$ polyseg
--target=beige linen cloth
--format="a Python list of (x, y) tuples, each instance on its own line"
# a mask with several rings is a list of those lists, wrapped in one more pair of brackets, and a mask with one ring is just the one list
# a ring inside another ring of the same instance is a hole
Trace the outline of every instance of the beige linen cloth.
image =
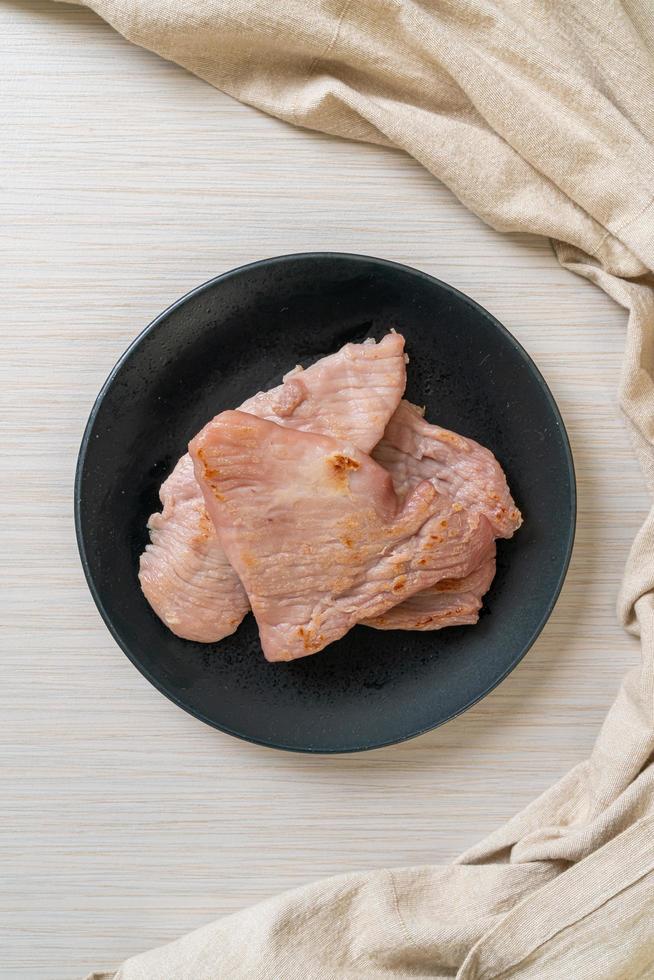
[[(293, 123), (349, 138), (402, 147), (451, 188), (461, 201), (496, 229), (549, 235), (560, 263), (597, 284), (629, 312), (620, 399), (648, 485), (654, 487), (654, 0), (88, 0), (90, 5), (127, 38), (177, 62), (230, 95)], [(537, 978), (541, 980), (633, 980), (654, 975), (654, 510), (634, 541), (619, 599), (620, 620), (642, 640), (641, 662), (627, 675), (590, 757), (523, 812), (451, 865), (351, 875), (318, 882), (207, 926), (167, 946), (130, 959), (113, 976), (118, 980), (326, 980), (387, 978)], [(611, 657), (611, 649), (597, 648), (597, 658)]]

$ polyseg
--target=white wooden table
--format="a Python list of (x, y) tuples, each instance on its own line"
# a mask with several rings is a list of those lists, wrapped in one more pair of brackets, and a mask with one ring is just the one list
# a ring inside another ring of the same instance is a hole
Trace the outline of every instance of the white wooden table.
[[(467, 212), (444, 187), (403, 154), (292, 129), (230, 99), (171, 64), (129, 45), (93, 14), (77, 7), (11, 0), (0, 8), (3, 54), (0, 60), (3, 129), (1, 257), (2, 295), (2, 554), (2, 820), (0, 824), (0, 976), (60, 980), (81, 976), (293, 885), (348, 870), (449, 860), (505, 820), (587, 754), (624, 671), (637, 657), (637, 645), (617, 626), (613, 610), (623, 564), (647, 501), (614, 400), (626, 318), (600, 291), (559, 268), (546, 241), (524, 235), (500, 236)], [(485, 701), (444, 728), (407, 744), (353, 757), (310, 758), (269, 751), (219, 734), (172, 706), (140, 676), (109, 637), (85, 587), (73, 536), (72, 487), (77, 447), (94, 396), (121, 351), (154, 315), (189, 288), (229, 268), (264, 256), (313, 249), (358, 251), (406, 262), (451, 282), (497, 315), (534, 356), (555, 393), (573, 443), (579, 482), (579, 527), (573, 562), (561, 599), (544, 633), (518, 669)]]

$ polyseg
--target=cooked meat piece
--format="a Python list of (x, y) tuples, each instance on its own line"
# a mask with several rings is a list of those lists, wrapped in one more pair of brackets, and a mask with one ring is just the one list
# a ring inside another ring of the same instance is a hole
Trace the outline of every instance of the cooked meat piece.
[(152, 514), (148, 523), (151, 540), (141, 557), (139, 577), (143, 592), (160, 619), (177, 635), (200, 642), (211, 642), (233, 633), (249, 609), (247, 596), (217, 540), (214, 528), (196, 480), (191, 458), (187, 452), (180, 460), (159, 491), (164, 510)]
[(284, 383), (268, 392), (261, 392), (244, 402), (240, 410), (285, 426), (347, 440), (364, 452), (370, 452), (382, 437), (391, 417), (399, 406), (406, 384), (406, 368), (403, 336), (392, 331), (378, 343), (371, 339), (360, 344), (348, 343), (335, 354), (324, 357), (305, 370), (298, 366), (284, 376)]
[(268, 661), (289, 660), (315, 653), (343, 635), (358, 621), (376, 617), (411, 595), (445, 578), (462, 578), (479, 566), (494, 536), (484, 515), (469, 512), (424, 480), (399, 502), (389, 473), (348, 441), (289, 429), (241, 412), (225, 412), (211, 421), (189, 445), (198, 482), (228, 558), (245, 587), (259, 627), (262, 648)]
[[(510, 494), (504, 473), (492, 453), (474, 441), (427, 422), (421, 409), (403, 399), (389, 424), (383, 438), (374, 450), (372, 455), (389, 471), (398, 494), (406, 494), (422, 480), (429, 479), (443, 492), (472, 512), (482, 514), (490, 521), (495, 536), (508, 538), (519, 528), (522, 518)], [(430, 630), (452, 625), (474, 624), (477, 620), (482, 597), (491, 585), (496, 564), (486, 563), (469, 580), (452, 586), (457, 590), (445, 595), (436, 586), (422, 595), (413, 597), (368, 625), (384, 629), (409, 629)]]
[[(203, 497), (194, 477), (191, 459), (187, 454), (181, 458), (159, 492), (164, 511), (152, 515), (148, 523), (152, 540), (141, 557), (139, 576), (143, 593), (157, 614), (176, 635), (201, 642), (215, 642), (235, 631), (250, 606), (240, 581), (226, 559), (205, 508)], [(368, 452), (379, 440), (405, 389), (406, 373), (403, 336), (390, 332), (377, 345), (372, 339), (361, 344), (347, 344), (334, 355), (326, 356), (305, 370), (298, 367), (285, 376), (284, 384), (246, 400), (241, 409), (285, 426), (343, 437)]]
[[(472, 625), (478, 621), (483, 597), (490, 587), (495, 574), (495, 556), (485, 561), (467, 577), (458, 579), (443, 579), (432, 586), (415, 594), (376, 618), (364, 621), (364, 625), (385, 630), (397, 629), (431, 631), (451, 626)], [(492, 550), (494, 556), (495, 547), (493, 541)]]
[(473, 513), (483, 514), (492, 525), (495, 537), (510, 538), (522, 523), (522, 518), (511, 496), (503, 470), (491, 452), (474, 441), (427, 422), (421, 409), (403, 399), (386, 428), (383, 438), (373, 451), (373, 456), (391, 473), (396, 492), (402, 496), (423, 479), (430, 479), (438, 489)]

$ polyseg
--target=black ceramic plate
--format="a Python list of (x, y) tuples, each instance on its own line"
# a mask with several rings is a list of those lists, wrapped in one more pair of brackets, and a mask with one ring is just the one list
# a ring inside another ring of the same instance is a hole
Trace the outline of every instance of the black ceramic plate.
[[(484, 696), (514, 668), (542, 630), (561, 588), (572, 549), (575, 519), (575, 480), (569, 444), (559, 412), (541, 375), (520, 345), (489, 313), (452, 287), (416, 270), (378, 259), (346, 254), (311, 253), (275, 258), (240, 268), (202, 285), (165, 311), (137, 338), (112, 371), (91, 413), (80, 450), (75, 491), (76, 526), (82, 562), (93, 597), (115, 640), (147, 679), (179, 706), (225, 732), (269, 746), (318, 753), (364, 750), (410, 738), (450, 719)], [(322, 653), (287, 664), (268, 664), (262, 656), (253, 617), (249, 615), (235, 634), (212, 647), (178, 639), (158, 620), (142, 596), (137, 579), (138, 558), (146, 542), (146, 519), (158, 506), (158, 488), (198, 429), (217, 412), (238, 406), (248, 395), (276, 384), (295, 363), (308, 364), (348, 342), (381, 336), (392, 326), (405, 335), (409, 359), (407, 398), (427, 407), (427, 418), (486, 444), (499, 458), (526, 523), (511, 542), (498, 542), (498, 570), (478, 625), (433, 632), (380, 632), (360, 626)]]

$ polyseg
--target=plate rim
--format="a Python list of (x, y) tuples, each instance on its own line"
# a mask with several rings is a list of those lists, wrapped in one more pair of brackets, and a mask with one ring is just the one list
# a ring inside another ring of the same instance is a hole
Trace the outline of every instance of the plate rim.
[[(313, 755), (346, 755), (399, 745), (436, 729), (458, 717), (486, 697), (506, 679), (524, 658), (539, 637), (555, 608), (569, 569), (575, 541), (577, 521), (577, 485), (573, 454), (564, 420), (548, 384), (532, 357), (510, 331), (492, 314), (471, 297), (445, 281), (412, 266), (367, 254), (335, 251), (306, 251), (282, 254), (246, 263), (213, 277), (194, 287), (170, 304), (137, 334), (113, 365), (94, 401), (85, 426), (77, 456), (74, 483), (74, 521), (77, 546), (87, 585), (97, 609), (111, 636), (129, 660), (153, 687), (179, 708), (214, 729), (252, 744), (288, 752)], [(542, 390), (561, 435), (570, 489), (570, 521), (565, 547), (565, 556), (556, 585), (541, 618), (529, 638), (505, 670), (487, 687), (445, 718), (396, 738), (345, 748), (318, 748), (285, 744), (269, 739), (255, 737), (220, 724), (184, 702), (160, 683), (133, 655), (114, 625), (95, 584), (85, 543), (82, 516), (82, 485), (87, 454), (97, 416), (119, 373), (141, 343), (178, 309), (218, 284), (258, 268), (294, 261), (305, 261), (314, 259), (362, 262), (410, 273), (439, 286), (471, 307), (489, 322), (522, 357)]]

